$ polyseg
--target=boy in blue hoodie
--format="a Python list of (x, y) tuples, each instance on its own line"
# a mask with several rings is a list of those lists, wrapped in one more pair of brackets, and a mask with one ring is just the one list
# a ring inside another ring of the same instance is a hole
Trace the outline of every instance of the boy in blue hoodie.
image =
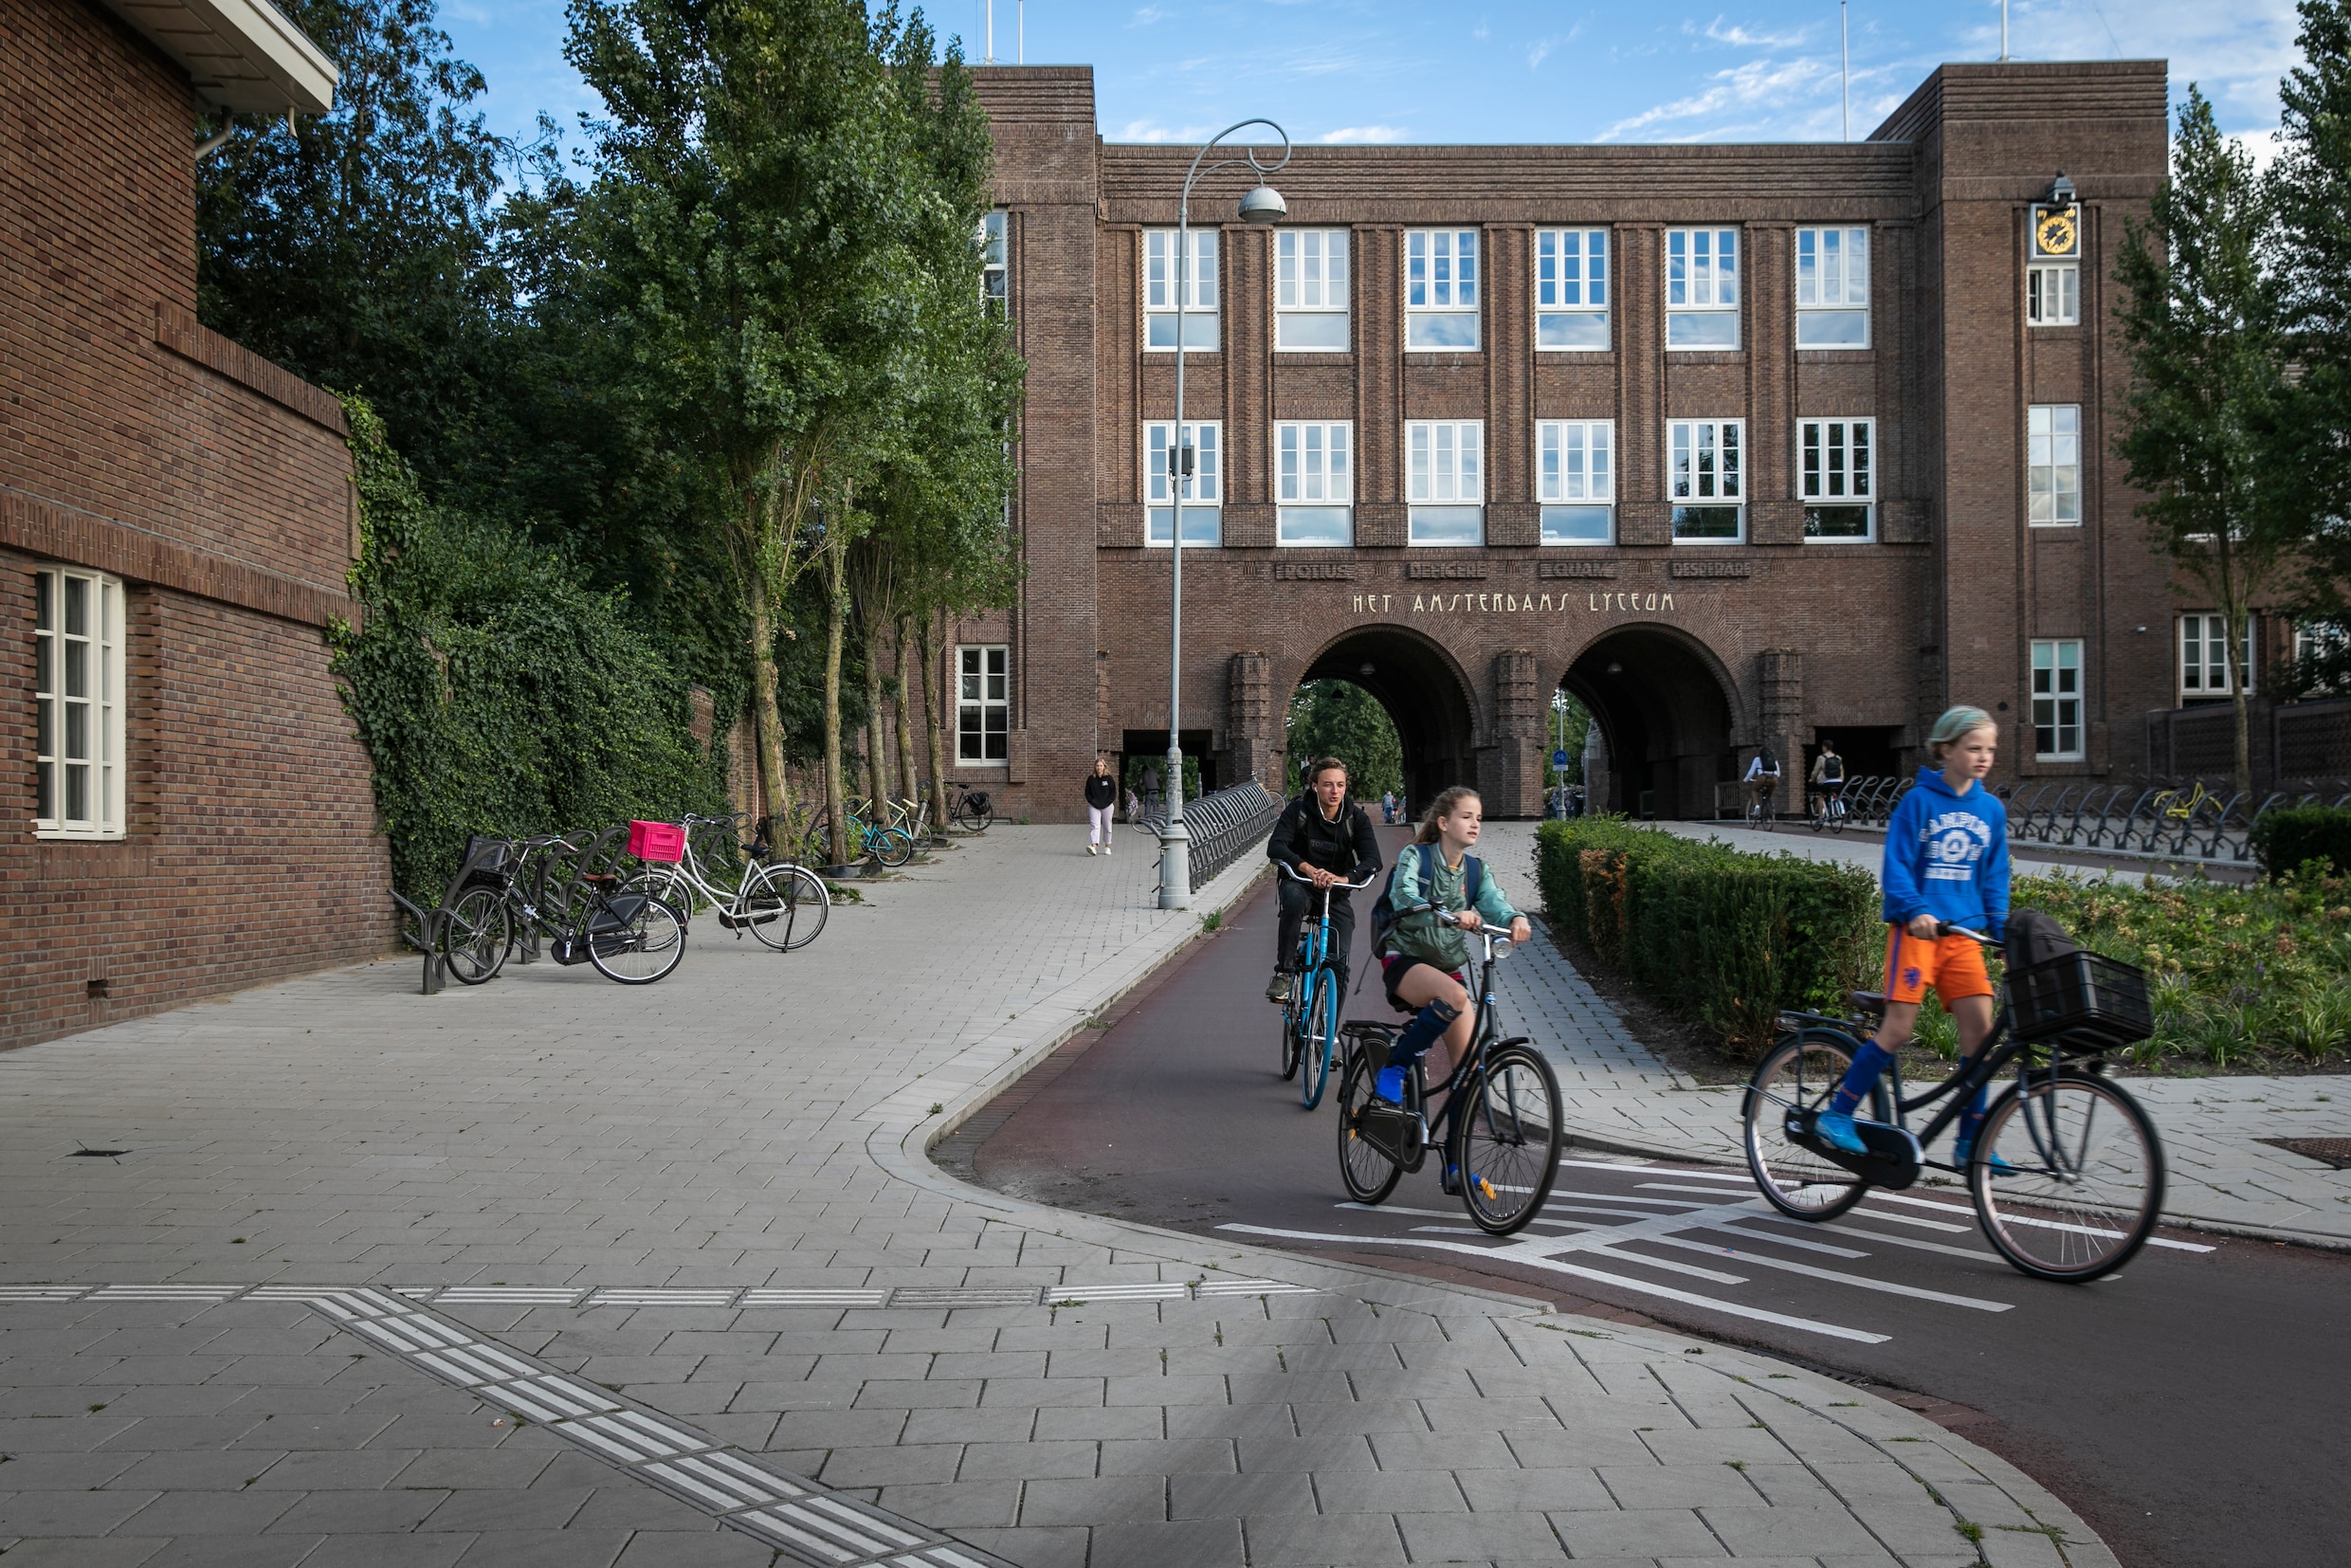
[[(1814, 1129), (1823, 1140), (1852, 1155), (1868, 1152), (1854, 1127), (1852, 1112), (1911, 1034), (1925, 990), (1931, 986), (1957, 1024), (1966, 1067), (1982, 1048), (1993, 1026), (1995, 991), (1977, 943), (1961, 936), (1938, 937), (1938, 922), (2001, 937), (2008, 912), (2010, 874), (2004, 804), (1980, 783), (1996, 759), (1997, 729), (1990, 715), (1974, 706), (1955, 706), (1941, 717), (1928, 737), (1936, 767), (1923, 769), (1888, 823), (1882, 868), (1883, 914), (1889, 926), (1885, 993), (1888, 999), (1877, 1035), (1862, 1047)], [(1965, 1167), (1987, 1104), (1981, 1090), (1958, 1121), (1954, 1160)]]

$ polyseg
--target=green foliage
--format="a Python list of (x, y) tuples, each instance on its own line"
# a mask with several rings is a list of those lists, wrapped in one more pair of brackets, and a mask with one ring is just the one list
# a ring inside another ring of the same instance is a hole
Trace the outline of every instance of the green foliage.
[(2147, 970), (2157, 1032), (2131, 1051), (2132, 1060), (2149, 1068), (2225, 1068), (2274, 1059), (2283, 1065), (2338, 1058), (2351, 1048), (2351, 877), (2283, 871), (2272, 881), (2241, 887), (2201, 881), (2128, 883), (2050, 873), (2017, 878), (2012, 888), (2014, 905), (2040, 909), (2057, 919), (2081, 945)]
[[(2299, 620), (2326, 620), (2351, 629), (2351, 446), (2341, 435), (2351, 428), (2351, 0), (2300, 0), (2299, 63), (2282, 82), (2279, 154), (2269, 182), (2280, 227), (2276, 246), (2285, 329), (2292, 339), (2301, 376), (2295, 389), (2295, 427), (2303, 440), (2280, 460), (2292, 463), (2318, 497), (2314, 509), (2322, 520), (2301, 554), (2305, 572), (2289, 609)], [(2351, 690), (2351, 646), (2337, 644), (2314, 668), (2296, 672), (2306, 687)]]
[(383, 425), (362, 399), (345, 398), (362, 512), (364, 556), (352, 574), (365, 626), (335, 631), (333, 669), (371, 758), (379, 822), (389, 837), (395, 887), (419, 903), (437, 903), (471, 832), (516, 835), (604, 827), (631, 818), (668, 819), (720, 804), (722, 769), (691, 740), (687, 684), (628, 622), (620, 596), (589, 590), (561, 557), (503, 528), (428, 504), (411, 468), (390, 447)]
[(1751, 853), (1602, 817), (1546, 823), (1538, 830), (1537, 877), (1551, 917), (1659, 1001), (1712, 1030), (1733, 1048), (1754, 1051), (1773, 1039), (1781, 1009), (1839, 1012), (1843, 994), (1868, 980), (1881, 932), (1876, 886), (1867, 873), (1846, 865)]
[(1291, 784), (1303, 789), (1303, 771), (1324, 757), (1336, 757), (1348, 765), (1351, 795), (1359, 800), (1376, 798), (1388, 790), (1403, 790), (1400, 739), (1385, 708), (1365, 689), (1342, 679), (1303, 682), (1293, 694), (1289, 706), (1286, 745)]
[[(1546, 789), (1563, 783), (1574, 785), (1583, 783), (1583, 752), (1594, 719), (1587, 705), (1579, 699), (1562, 689), (1555, 693), (1552, 716), (1547, 720), (1544, 768)], [(1553, 750), (1566, 750), (1570, 759), (1565, 769), (1553, 768), (1549, 759)]]
[(2309, 806), (2266, 811), (2254, 825), (2251, 847), (2263, 868), (2272, 876), (2298, 869), (2309, 862), (2325, 862), (2336, 874), (2351, 873), (2351, 809)]

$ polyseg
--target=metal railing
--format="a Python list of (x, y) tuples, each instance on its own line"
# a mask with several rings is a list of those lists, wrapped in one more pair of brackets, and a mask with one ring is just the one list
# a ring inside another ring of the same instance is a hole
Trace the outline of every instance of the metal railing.
[[(1184, 822), (1192, 836), (1189, 855), (1191, 890), (1196, 892), (1216, 875), (1264, 842), (1285, 804), (1256, 780), (1212, 792), (1184, 804)], [(1155, 796), (1145, 812), (1140, 826), (1156, 832), (1166, 824), (1165, 805)]]

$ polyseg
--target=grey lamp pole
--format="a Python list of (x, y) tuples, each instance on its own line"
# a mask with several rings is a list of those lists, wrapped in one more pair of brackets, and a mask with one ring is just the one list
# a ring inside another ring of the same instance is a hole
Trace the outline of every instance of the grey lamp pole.
[[(1167, 757), (1167, 817), (1160, 835), (1161, 858), (1158, 906), (1166, 910), (1183, 910), (1189, 905), (1189, 833), (1183, 819), (1183, 780), (1180, 732), (1182, 559), (1185, 489), (1194, 466), (1184, 426), (1187, 303), (1189, 291), (1188, 198), (1200, 174), (1245, 161), (1262, 181), (1243, 196), (1238, 209), (1241, 219), (1252, 225), (1271, 225), (1285, 215), (1286, 206), (1280, 193), (1262, 180), (1288, 163), (1291, 148), (1285, 130), (1268, 119), (1257, 119), (1230, 125), (1205, 143), (1191, 164), (1179, 199), (1179, 221), (1175, 273), (1176, 298), (1175, 420), (1167, 453), (1172, 506), (1172, 558), (1170, 731)], [(1262, 162), (1253, 148), (1203, 167), (1203, 160), (1227, 135), (1255, 125), (1265, 126), (1281, 138), (1281, 156), (1271, 164)]]

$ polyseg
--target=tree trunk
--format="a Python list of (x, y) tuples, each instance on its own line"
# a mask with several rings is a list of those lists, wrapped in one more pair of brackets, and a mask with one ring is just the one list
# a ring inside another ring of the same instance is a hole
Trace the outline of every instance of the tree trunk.
[(789, 837), (788, 799), (777, 694), (778, 681), (774, 647), (775, 629), (768, 584), (763, 574), (755, 567), (749, 580), (754, 674), (753, 714), (757, 755), (756, 771), (760, 793), (760, 809), (773, 825), (771, 843), (779, 846)]
[(2231, 664), (2238, 666), (2235, 680), (2232, 684), (2234, 719), (2234, 740), (2233, 755), (2236, 791), (2241, 794), (2251, 794), (2250, 736), (2251, 720), (2248, 690), (2253, 675), (2251, 641), (2251, 615), (2249, 611), (2231, 618), (2229, 634), (2233, 644), (2228, 650)]
[(883, 699), (882, 631), (869, 615), (865, 617), (865, 681), (868, 715), (866, 730), (867, 774), (876, 823), (887, 820), (886, 802), (894, 798), (885, 737), (885, 718)]
[(894, 626), (894, 640), (896, 696), (894, 706), (894, 725), (900, 783), (902, 793), (910, 798), (918, 793), (918, 789), (911, 726), (914, 712), (907, 645), (908, 641), (905, 621), (902, 615)]
[(826, 788), (832, 864), (849, 864), (843, 764), (843, 737), (840, 698), (847, 595), (845, 572), (846, 532), (836, 524), (833, 536), (826, 544), (828, 585), (827, 647), (824, 695)]
[(931, 795), (936, 830), (943, 835), (948, 828), (943, 708), (946, 678), (939, 658), (940, 638), (936, 633), (937, 621), (929, 614), (921, 622), (919, 637), (919, 649), (922, 664), (922, 687)]

